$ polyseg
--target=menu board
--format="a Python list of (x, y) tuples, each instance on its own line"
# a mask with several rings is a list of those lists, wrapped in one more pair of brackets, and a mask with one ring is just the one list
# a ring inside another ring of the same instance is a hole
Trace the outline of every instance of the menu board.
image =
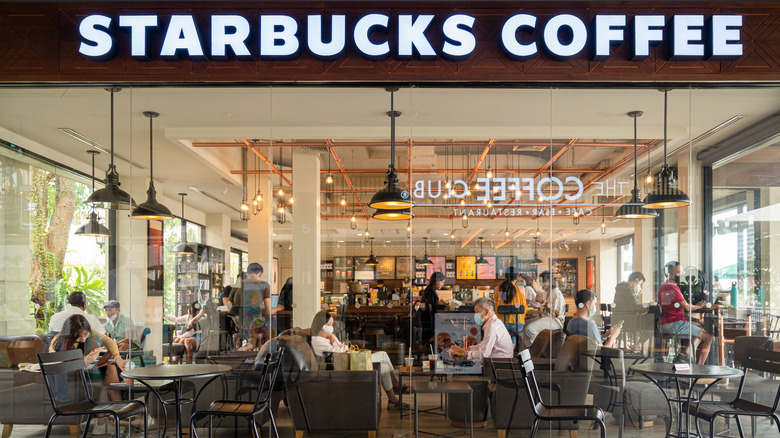
[(456, 276), (456, 264), (454, 260), (447, 260), (445, 263), (445, 270), (446, 268), (445, 277), (445, 284), (455, 284)]
[(496, 272), (497, 278), (502, 279), (504, 278), (506, 270), (514, 265), (514, 256), (497, 256), (496, 259)]
[[(366, 265), (365, 263), (368, 258), (367, 256), (365, 257), (354, 257), (354, 267), (356, 279), (357, 279), (359, 271), (361, 274), (359, 279), (364, 280), (368, 280), (375, 279), (375, 270), (373, 265)], [(368, 271), (371, 275), (366, 274)]]
[(457, 270), (456, 274), (456, 278), (460, 280), (463, 279), (477, 279), (476, 270), (476, 257), (472, 256), (458, 256), (456, 259), (456, 266)]
[(334, 256), (333, 261), (333, 276), (334, 280), (352, 280), (354, 275), (353, 276), (354, 268), (354, 257), (338, 256)]
[(477, 279), (484, 280), (492, 280), (496, 279), (496, 257), (492, 256), (484, 257), (484, 259), (489, 263), (486, 265), (477, 265)]
[(377, 258), (379, 264), (375, 267), (376, 275), (376, 279), (382, 280), (389, 279), (396, 279), (396, 258), (392, 256), (381, 256)]
[(532, 265), (534, 259), (516, 259), (515, 264), (516, 268), (519, 274), (526, 275), (530, 277), (535, 278), (537, 275), (538, 269), (537, 271), (538, 265)]
[(429, 279), (434, 272), (440, 272), (446, 276), (446, 258), (443, 256), (434, 256), (429, 258), (433, 263), (433, 265), (425, 266), (425, 278)]
[(395, 266), (396, 270), (396, 279), (414, 278), (413, 273), (416, 266), (414, 257), (404, 256), (396, 256)]

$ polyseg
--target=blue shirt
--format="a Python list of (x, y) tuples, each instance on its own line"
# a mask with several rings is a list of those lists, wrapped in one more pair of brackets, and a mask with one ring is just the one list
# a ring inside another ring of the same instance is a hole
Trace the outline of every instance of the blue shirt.
[(593, 321), (587, 318), (577, 317), (570, 320), (566, 330), (568, 335), (581, 335), (593, 338), (599, 346), (604, 342), (603, 341), (597, 326)]

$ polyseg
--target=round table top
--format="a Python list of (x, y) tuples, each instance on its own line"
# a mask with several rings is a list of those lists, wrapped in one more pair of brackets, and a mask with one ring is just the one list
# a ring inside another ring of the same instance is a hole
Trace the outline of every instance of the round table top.
[(645, 363), (631, 366), (629, 369), (632, 371), (650, 375), (655, 375), (672, 377), (695, 378), (731, 378), (743, 376), (743, 371), (735, 368), (712, 365), (705, 365), (691, 364), (689, 370), (675, 370), (672, 363)]
[(131, 370), (122, 371), (123, 378), (145, 380), (178, 379), (192, 377), (207, 377), (228, 372), (232, 370), (231, 366), (218, 364), (181, 364), (179, 365), (159, 365), (135, 368)]

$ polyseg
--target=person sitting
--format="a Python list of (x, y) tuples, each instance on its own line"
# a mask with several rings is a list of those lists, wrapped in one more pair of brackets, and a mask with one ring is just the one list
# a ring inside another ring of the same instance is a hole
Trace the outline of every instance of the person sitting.
[[(333, 333), (333, 316), (327, 311), (324, 310), (317, 313), (313, 319), (311, 327), (311, 346), (313, 351), (316, 356), (320, 357), (326, 352), (340, 353), (349, 351), (349, 347), (341, 343)], [(382, 387), (388, 398), (388, 409), (409, 409), (408, 403), (400, 404), (396, 391), (399, 385), (398, 376), (395, 374), (393, 365), (385, 351), (377, 351), (372, 354), (372, 362), (379, 362), (381, 367), (380, 372), (380, 379)], [(406, 385), (403, 390), (407, 390)]]
[(200, 342), (200, 334), (195, 328), (195, 323), (204, 316), (204, 311), (201, 305), (197, 302), (193, 302), (188, 310), (188, 314), (177, 317), (167, 315), (163, 315), (166, 320), (176, 323), (184, 323), (186, 328), (181, 334), (173, 339), (173, 344), (184, 344), (186, 355), (186, 363), (192, 363), (192, 357), (194, 352), (198, 349)]
[(527, 313), (535, 313), (540, 315), (539, 318), (525, 325), (523, 334), (525, 345), (531, 345), (535, 339), (542, 330), (562, 330), (565, 317), (565, 308), (566, 304), (562, 293), (558, 287), (553, 287), (551, 283), (551, 275), (549, 271), (544, 271), (539, 276), (543, 289), (542, 293), (537, 293), (536, 301), (541, 303), (542, 307), (537, 310), (531, 310)]
[(116, 341), (120, 351), (129, 351), (131, 347), (135, 344), (137, 348), (135, 333), (135, 325), (130, 317), (121, 313), (120, 303), (115, 300), (111, 300), (105, 303), (103, 307), (107, 320), (104, 326), (107, 335)]
[(510, 336), (503, 322), (497, 318), (495, 313), (496, 305), (494, 301), (490, 298), (485, 297), (477, 300), (474, 307), (474, 321), (483, 328), (484, 334), (482, 341), (476, 345), (465, 347), (454, 345), (450, 347), (450, 355), (465, 357), (469, 360), (480, 360), (483, 358), (509, 358), (513, 357), (514, 347)]
[[(126, 361), (120, 357), (116, 342), (106, 335), (99, 332), (91, 325), (83, 315), (74, 314), (65, 320), (58, 334), (53, 338), (49, 348), (49, 353), (80, 349), (84, 354), (85, 367), (90, 367), (99, 357), (102, 349), (98, 346), (86, 353), (86, 347), (89, 341), (92, 346), (96, 346), (95, 341), (106, 347), (113, 358), (114, 362), (98, 368), (103, 378), (102, 383), (103, 387), (108, 388), (111, 384), (120, 382), (120, 373), (125, 369)], [(93, 428), (92, 433), (101, 435), (106, 434), (105, 416), (98, 417), (97, 425)], [(107, 391), (110, 401), (121, 401), (120, 391), (116, 390)], [(99, 401), (105, 401), (106, 391), (99, 391)]]
[(90, 327), (102, 334), (106, 333), (104, 326), (97, 317), (86, 312), (86, 294), (81, 291), (74, 291), (67, 297), (68, 306), (63, 311), (53, 314), (50, 319), (48, 331), (51, 333), (58, 333), (64, 325), (66, 319), (75, 314), (84, 316), (89, 323)]
[[(704, 307), (706, 303), (700, 303), (690, 306), (683, 296), (679, 288), (680, 274), (681, 269), (679, 262), (674, 261), (666, 264), (667, 280), (660, 288), (658, 294), (658, 299), (662, 312), (659, 323), (661, 332), (665, 334), (685, 337), (689, 336), (699, 338), (701, 341), (696, 352), (696, 364), (704, 364), (709, 354), (713, 336), (697, 325), (691, 323), (685, 316), (685, 311), (695, 311)], [(683, 342), (676, 361), (683, 362), (688, 361), (688, 355), (690, 347), (690, 342)]]
[(601, 334), (595, 322), (590, 319), (594, 316), (597, 311), (597, 301), (595, 293), (587, 289), (582, 289), (575, 294), (575, 304), (577, 307), (574, 318), (569, 321), (566, 329), (567, 335), (583, 335), (595, 340), (596, 344), (606, 347), (611, 347), (621, 331), (621, 325), (614, 325), (605, 335), (607, 339), (603, 339)]

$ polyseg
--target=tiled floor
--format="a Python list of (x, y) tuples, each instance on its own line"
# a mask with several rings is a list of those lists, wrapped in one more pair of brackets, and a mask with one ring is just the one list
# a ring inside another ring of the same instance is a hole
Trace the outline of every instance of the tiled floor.
[[(389, 411), (385, 409), (381, 413), (380, 427), (376, 435), (379, 438), (391, 438), (397, 430), (403, 433), (409, 438), (413, 436), (412, 416), (400, 419), (397, 411)], [(440, 416), (420, 415), (420, 429), (432, 431), (442, 434), (457, 432), (461, 430), (450, 425), (448, 420)], [(624, 438), (658, 438), (664, 435), (664, 422), (659, 418), (654, 426), (641, 430), (630, 427), (625, 427)], [(250, 437), (251, 433), (246, 423), (239, 420), (239, 427), (234, 430), (232, 420), (228, 420), (216, 430), (219, 437)], [(11, 438), (37, 438), (45, 435), (45, 426), (19, 426), (14, 427)], [(288, 410), (282, 404), (277, 419), (281, 438), (295, 436)], [(367, 432), (335, 432), (310, 434), (304, 433), (304, 437), (335, 438), (368, 437)], [(759, 420), (756, 437), (780, 437), (776, 426), (764, 420)], [(498, 433), (490, 419), (484, 428), (475, 428), (475, 438), (498, 438)], [(420, 396), (420, 403), (423, 408), (439, 406), (439, 395), (429, 395)], [(591, 429), (591, 424), (581, 424), (578, 436), (582, 438), (599, 437), (599, 431)], [(540, 430), (536, 437), (569, 437), (569, 431)], [(618, 437), (618, 427), (608, 413), (607, 437)], [(59, 426), (54, 428), (52, 436), (61, 437), (69, 437), (69, 430), (67, 426)], [(509, 432), (508, 437), (513, 438), (527, 437), (529, 433), (526, 429)], [(197, 430), (199, 437), (208, 437), (208, 430)], [(732, 431), (727, 436), (739, 436), (732, 422)], [(142, 437), (142, 433), (134, 429), (130, 436)], [(750, 436), (749, 420), (745, 422), (747, 436)], [(268, 423), (263, 429), (263, 436), (268, 437)], [(724, 426), (721, 422), (716, 430), (722, 430)], [(149, 436), (156, 436), (156, 432), (153, 428)], [(174, 429), (169, 426), (169, 433)], [(460, 434), (454, 436), (469, 436)]]

